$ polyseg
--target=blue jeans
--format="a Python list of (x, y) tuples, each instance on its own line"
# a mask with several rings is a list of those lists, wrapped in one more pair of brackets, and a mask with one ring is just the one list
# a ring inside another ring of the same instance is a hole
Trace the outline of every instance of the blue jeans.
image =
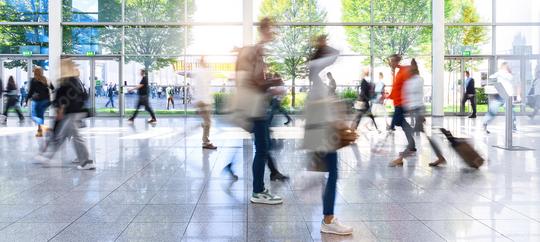
[[(505, 101), (504, 100), (500, 95), (496, 94), (497, 95), (494, 95), (489, 98), (488, 111), (485, 116), (484, 119), (484, 125), (487, 125), (486, 126), (493, 121), (493, 120), (497, 114), (500, 108), (501, 107), (505, 105)], [(516, 126), (516, 117), (515, 112), (516, 111), (512, 110), (513, 120), (513, 127), (515, 130)]]
[(39, 125), (43, 125), (44, 123), (44, 114), (46, 110), (50, 105), (50, 101), (48, 100), (44, 100), (34, 101), (33, 99), (31, 109), (31, 117), (34, 122)]
[(392, 121), (392, 123), (396, 125), (397, 126), (401, 126), (404, 132), (408, 142), (408, 144), (407, 148), (410, 149), (415, 149), (415, 142), (413, 136), (413, 130), (409, 123), (406, 121), (405, 116), (405, 112), (404, 108), (400, 106), (396, 106), (395, 109)]
[(336, 193), (336, 189), (338, 176), (338, 169), (337, 160), (338, 162), (337, 152), (330, 152), (324, 156), (329, 174), (327, 182), (326, 187), (323, 194), (323, 215), (334, 215), (334, 209)]
[(264, 119), (257, 119), (253, 121), (253, 128), (255, 148), (255, 154), (253, 163), (252, 167), (253, 179), (253, 193), (259, 193), (264, 191), (264, 178), (265, 166), (266, 162), (271, 159), (269, 151), (270, 146), (269, 131), (268, 120)]

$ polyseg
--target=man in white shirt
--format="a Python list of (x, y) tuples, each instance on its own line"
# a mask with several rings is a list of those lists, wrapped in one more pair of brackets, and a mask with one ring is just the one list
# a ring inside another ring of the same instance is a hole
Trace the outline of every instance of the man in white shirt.
[[(506, 103), (497, 91), (494, 86), (487, 86), (484, 92), (490, 96), (488, 108), (488, 111), (485, 116), (483, 126), (486, 133), (488, 134), (490, 133), (487, 128), (488, 124), (492, 122), (499, 110), (499, 108)], [(495, 79), (502, 84), (506, 91), (508, 95), (512, 97), (517, 96), (519, 97), (519, 92), (516, 87), (517, 86), (514, 82), (513, 76), (510, 67), (507, 62), (503, 62), (500, 67), (499, 71), (489, 77), (491, 79)], [(513, 131), (517, 130), (516, 123), (516, 118), (514, 113), (513, 115)]]
[(202, 117), (203, 121), (202, 125), (203, 129), (202, 146), (203, 149), (217, 149), (217, 147), (212, 144), (209, 139), (209, 136), (211, 124), (211, 114), (212, 96), (210, 90), (210, 83), (212, 79), (212, 75), (209, 68), (207, 63), (202, 56), (199, 62), (199, 68), (193, 72), (193, 76), (195, 89), (195, 97), (197, 100), (196, 106), (198, 107), (198, 114)]

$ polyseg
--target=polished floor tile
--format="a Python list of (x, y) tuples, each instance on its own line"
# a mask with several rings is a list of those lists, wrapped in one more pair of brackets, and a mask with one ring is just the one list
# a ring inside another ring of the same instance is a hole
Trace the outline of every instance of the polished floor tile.
[[(44, 139), (33, 137), (35, 127), (29, 122), (16, 126), (0, 127), (0, 241), (286, 241), (540, 241), (540, 122), (518, 117), (518, 132), (514, 133), (514, 144), (537, 149), (529, 151), (509, 151), (492, 147), (504, 143), (503, 119), (496, 119), (490, 136), (482, 132), (481, 119), (475, 120), (460, 117), (430, 118), (428, 124), (449, 129), (458, 137), (466, 137), (487, 161), (479, 170), (468, 169), (443, 136), (435, 129), (428, 132), (439, 143), (448, 162), (445, 167), (433, 168), (427, 166), (435, 157), (425, 136), (416, 136), (419, 153), (407, 159), (404, 167), (388, 167), (388, 162), (397, 156), (407, 143), (399, 129), (386, 139), (386, 134), (362, 129), (358, 143), (339, 150), (339, 176), (334, 214), (342, 222), (355, 228), (352, 236), (320, 234), (322, 214), (322, 194), (326, 181), (326, 173), (306, 170), (309, 153), (302, 149), (303, 120), (298, 116), (294, 126), (273, 128), (273, 155), (280, 170), (291, 177), (285, 181), (270, 181), (267, 169), (264, 179), (267, 188), (285, 199), (281, 205), (252, 204), (249, 200), (253, 185), (251, 165), (254, 151), (250, 134), (231, 126), (223, 117), (215, 117), (211, 137), (218, 150), (205, 150), (200, 147), (201, 130), (198, 118), (161, 118), (157, 125), (147, 125), (142, 118), (131, 125), (116, 118), (97, 117), (86, 121), (87, 127), (80, 131), (87, 137), (90, 157), (96, 161), (96, 171), (78, 171), (71, 162), (76, 156), (70, 144), (63, 147), (52, 162), (45, 164), (36, 162), (35, 157)], [(224, 169), (229, 163), (239, 179), (235, 179)]]

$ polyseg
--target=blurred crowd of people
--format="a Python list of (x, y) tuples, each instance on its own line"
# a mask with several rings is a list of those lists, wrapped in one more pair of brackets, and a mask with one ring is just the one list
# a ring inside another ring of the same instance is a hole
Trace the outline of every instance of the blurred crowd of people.
[[(390, 167), (403, 166), (405, 160), (417, 152), (415, 135), (425, 134), (437, 158), (430, 166), (444, 165), (446, 161), (437, 143), (425, 133), (424, 80), (416, 59), (412, 58), (408, 64), (399, 53), (388, 56), (388, 67), (392, 74), (392, 86), (390, 94), (386, 92), (383, 73), (378, 73), (378, 80), (371, 81), (371, 70), (367, 67), (362, 69), (357, 98), (351, 108), (336, 95), (336, 82), (332, 74), (324, 71), (339, 59), (339, 51), (328, 45), (326, 34), (313, 39), (313, 50), (308, 61), (308, 75), (311, 85), (305, 104), (304, 115), (305, 120), (303, 149), (307, 150), (318, 171), (328, 172), (328, 178), (323, 191), (321, 232), (342, 235), (352, 234), (352, 227), (341, 223), (334, 215), (338, 174), (338, 150), (356, 141), (358, 128), (363, 117), (367, 116), (376, 130), (382, 132), (384, 128), (377, 125), (375, 113), (383, 113), (386, 122), (386, 99), (391, 100), (394, 107), (390, 123), (385, 123), (387, 134), (392, 134), (397, 127), (401, 127), (408, 144), (397, 158), (389, 162)], [(273, 146), (270, 129), (274, 115), (279, 112), (287, 118), (285, 125), (291, 124), (294, 120), (280, 104), (287, 90), (279, 73), (269, 73), (265, 57), (265, 46), (276, 38), (272, 20), (264, 17), (260, 22), (258, 43), (238, 49), (236, 66), (236, 91), (229, 105), (230, 121), (253, 135), (255, 153), (252, 165), (253, 190), (249, 200), (253, 203), (274, 205), (283, 203), (283, 198), (269, 190), (264, 184), (265, 168), (269, 167), (271, 180), (283, 181), (289, 178), (280, 172), (270, 150)], [(37, 124), (36, 138), (45, 136), (46, 142), (37, 159), (49, 163), (61, 145), (70, 139), (78, 156), (73, 162), (78, 164), (77, 169), (90, 170), (97, 168), (90, 158), (85, 139), (79, 132), (83, 119), (92, 115), (88, 103), (89, 97), (88, 90), (81, 81), (78, 67), (71, 59), (63, 59), (61, 63), (61, 76), (54, 86), (43, 74), (43, 69), (35, 67), (28, 91), (18, 88), (13, 77), (9, 77), (5, 86), (1, 85), (5, 100), (2, 123), (6, 123), (8, 111), (14, 108), (21, 121), (25, 119), (19, 106), (31, 102), (31, 118)], [(210, 140), (211, 117), (213, 100), (210, 89), (212, 74), (205, 59), (201, 58), (197, 69), (190, 74), (194, 84), (193, 95), (190, 84), (184, 88), (172, 87), (159, 87), (149, 84), (147, 70), (140, 70), (140, 83), (127, 92), (137, 92), (138, 100), (133, 114), (128, 120), (133, 122), (137, 116), (139, 108), (143, 107), (150, 115), (149, 123), (153, 124), (158, 121), (148, 99), (165, 96), (167, 100), (167, 109), (174, 108), (174, 94), (186, 95), (189, 103), (194, 99), (202, 124), (203, 133), (200, 146), (205, 149), (218, 149)], [(499, 71), (490, 77), (502, 84), (511, 95), (521, 99), (521, 91), (513, 81), (512, 72), (507, 63), (502, 63)], [(489, 133), (487, 128), (504, 102), (498, 90), (487, 89), (486, 93), (490, 95), (489, 111), (484, 119), (483, 128)], [(474, 82), (467, 70), (465, 83), (466, 89), (462, 101), (463, 106), (468, 100), (474, 109), (469, 118), (477, 118)], [(535, 116), (540, 106), (540, 70), (532, 87), (528, 92), (529, 102), (534, 109), (531, 117)], [(105, 90), (100, 81), (96, 88), (95, 96), (108, 96), (107, 106), (114, 106), (114, 96), (118, 95), (118, 89), (115, 84), (108, 84)], [(54, 108), (54, 117), (51, 127), (45, 126), (45, 112), (51, 104)], [(356, 110), (355, 117), (349, 120), (349, 112), (352, 107)], [(230, 163), (225, 169), (237, 179)]]

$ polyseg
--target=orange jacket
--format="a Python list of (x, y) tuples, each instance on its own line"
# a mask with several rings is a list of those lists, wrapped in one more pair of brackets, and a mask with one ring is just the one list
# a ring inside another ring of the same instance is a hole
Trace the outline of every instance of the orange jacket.
[(393, 84), (391, 92), (389, 96), (389, 98), (393, 100), (394, 106), (402, 106), (403, 104), (403, 98), (402, 91), (405, 81), (409, 79), (411, 77), (409, 69), (409, 66), (398, 66), (399, 70), (394, 78)]

